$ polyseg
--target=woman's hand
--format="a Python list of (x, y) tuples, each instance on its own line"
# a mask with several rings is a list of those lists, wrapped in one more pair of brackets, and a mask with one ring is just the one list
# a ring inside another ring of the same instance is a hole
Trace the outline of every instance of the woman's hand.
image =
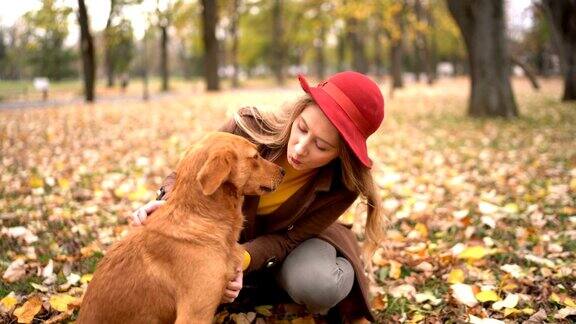
[(243, 271), (240, 265), (236, 270), (236, 275), (234, 279), (228, 282), (222, 298), (221, 303), (230, 303), (234, 301), (238, 296), (243, 285)]
[(132, 213), (132, 224), (137, 226), (142, 225), (145, 219), (152, 213), (161, 206), (167, 202), (164, 200), (154, 200), (149, 202), (143, 206), (139, 208)]

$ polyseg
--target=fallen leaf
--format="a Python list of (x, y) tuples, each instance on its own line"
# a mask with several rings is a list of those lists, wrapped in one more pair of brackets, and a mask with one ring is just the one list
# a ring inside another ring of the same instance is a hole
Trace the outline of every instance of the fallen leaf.
[(270, 305), (261, 305), (255, 307), (256, 312), (264, 316), (268, 317), (273, 315), (271, 311), (271, 309), (274, 307)]
[(80, 278), (80, 282), (83, 284), (86, 284), (90, 282), (92, 280), (93, 276), (93, 274), (85, 274)]
[(232, 319), (233, 320), (235, 324), (249, 324), (251, 323), (248, 319), (246, 314), (244, 313), (233, 313), (235, 314), (231, 314), (230, 319)]
[(491, 253), (491, 251), (482, 246), (475, 246), (471, 247), (468, 247), (457, 256), (460, 258), (471, 260), (478, 260), (483, 258)]
[(407, 322), (409, 323), (418, 323), (422, 321), (426, 318), (423, 314), (417, 313), (415, 314), (414, 314), (412, 318)]
[(525, 275), (521, 267), (515, 264), (506, 264), (502, 266), (501, 265), (500, 269), (508, 273), (514, 278), (518, 279), (524, 277)]
[(49, 288), (43, 285), (38, 284), (31, 282), (30, 285), (36, 290), (43, 292), (48, 292)]
[(479, 303), (475, 296), (473, 289), (471, 285), (463, 284), (454, 284), (450, 286), (453, 292), (452, 291), (452, 296), (460, 303), (465, 305), (469, 307), (473, 307)]
[(19, 280), (26, 275), (26, 265), (24, 260), (22, 259), (17, 259), (10, 264), (7, 269), (4, 273), (3, 275), (3, 279), (9, 283), (11, 283)]
[(527, 320), (522, 323), (525, 324), (540, 324), (544, 322), (547, 318), (547, 314), (545, 310), (544, 309), (540, 309), (539, 311), (534, 314)]
[(390, 260), (390, 272), (389, 274), (391, 278), (395, 279), (399, 279), (401, 275), (401, 263), (398, 262), (394, 260)]
[(423, 303), (430, 300), (430, 304), (434, 305), (435, 306), (439, 305), (442, 301), (442, 299), (436, 297), (433, 293), (429, 291), (425, 291), (424, 293), (418, 293), (415, 295), (415, 299), (417, 303)]
[(31, 323), (35, 316), (41, 309), (42, 305), (42, 301), (39, 296), (35, 295), (27, 300), (21, 307), (15, 309), (13, 314), (17, 317), (19, 323)]
[(526, 259), (535, 263), (541, 265), (551, 268), (555, 268), (555, 266), (554, 262), (545, 258), (540, 257), (533, 255), (529, 254), (525, 256)]
[(398, 286), (394, 287), (389, 290), (390, 294), (395, 298), (399, 298), (404, 297), (409, 299), (414, 297), (416, 293), (416, 291), (415, 287), (409, 284), (403, 284)]
[(557, 303), (564, 306), (576, 308), (576, 303), (572, 298), (565, 294), (562, 294), (552, 293), (549, 298), (549, 300)]
[(74, 273), (72, 273), (66, 277), (67, 281), (67, 284), (72, 285), (76, 285), (79, 281), (80, 283), (81, 278), (78, 274)]
[(487, 202), (481, 201), (478, 206), (479, 210), (482, 214), (493, 214), (497, 212), (500, 208), (499, 206), (492, 204)]
[(68, 305), (74, 302), (78, 298), (69, 295), (67, 294), (57, 294), (59, 295), (55, 295), (51, 296), (49, 302), (52, 308), (60, 312), (63, 312), (68, 311)]
[(452, 269), (448, 276), (447, 282), (451, 284), (463, 283), (465, 278), (465, 275), (463, 270), (459, 269)]
[(486, 290), (488, 291), (482, 291), (476, 294), (475, 296), (477, 300), (481, 302), (496, 301), (500, 300), (500, 298), (495, 292), (491, 290)]
[(574, 307), (565, 307), (567, 308), (560, 309), (554, 316), (554, 318), (559, 319), (565, 319), (566, 317), (576, 315), (576, 308)]
[(492, 306), (492, 309), (496, 310), (500, 310), (503, 308), (515, 308), (517, 305), (519, 301), (519, 296), (516, 294), (508, 294), (504, 300), (495, 302)]
[(310, 316), (296, 318), (291, 320), (291, 324), (315, 324), (316, 322), (313, 316), (309, 315)]
[(480, 318), (473, 315), (469, 315), (469, 319), (470, 323), (475, 324), (505, 324), (505, 322), (496, 319), (486, 318)]
[(10, 292), (9, 294), (5, 296), (1, 301), (0, 299), (0, 313), (10, 313), (14, 310), (15, 306), (17, 303), (17, 299), (14, 292)]
[(428, 229), (425, 224), (421, 223), (417, 223), (415, 226), (415, 230), (420, 233), (421, 237), (422, 238), (427, 239), (429, 235), (429, 233)]

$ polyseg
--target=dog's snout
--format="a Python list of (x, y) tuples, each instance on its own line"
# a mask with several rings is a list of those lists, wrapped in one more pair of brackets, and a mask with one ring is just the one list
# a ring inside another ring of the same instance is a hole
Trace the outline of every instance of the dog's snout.
[(284, 168), (280, 168), (280, 172), (282, 176), (285, 176), (286, 172)]

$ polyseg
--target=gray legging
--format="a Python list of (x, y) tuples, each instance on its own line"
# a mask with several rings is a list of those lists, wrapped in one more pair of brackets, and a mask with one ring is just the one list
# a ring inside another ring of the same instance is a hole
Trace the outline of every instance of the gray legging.
[(277, 276), (277, 280), (280, 285), (296, 303), (305, 305), (310, 312), (324, 314), (348, 295), (353, 287), (354, 279), (354, 271), (349, 261), (342, 257), (337, 257), (336, 250), (332, 245), (320, 239), (314, 238), (303, 242), (286, 257)]

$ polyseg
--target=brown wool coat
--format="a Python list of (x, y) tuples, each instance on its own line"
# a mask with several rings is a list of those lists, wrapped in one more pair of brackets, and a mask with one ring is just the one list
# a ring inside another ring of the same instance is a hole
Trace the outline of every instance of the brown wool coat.
[[(287, 255), (302, 242), (310, 238), (317, 237), (331, 243), (341, 255), (351, 262), (355, 272), (355, 282), (351, 292), (338, 306), (341, 312), (351, 318), (363, 316), (369, 320), (374, 321), (369, 305), (369, 281), (365, 274), (358, 244), (354, 235), (348, 228), (336, 221), (357, 197), (357, 193), (349, 191), (344, 185), (341, 179), (340, 161), (336, 160), (319, 170), (314, 179), (307, 183), (272, 213), (265, 216), (256, 216), (260, 196), (246, 196), (243, 206), (245, 221), (240, 243), (251, 254), (251, 263), (246, 272), (272, 267), (282, 262)], [(249, 138), (232, 119), (219, 130)], [(166, 178), (161, 190), (163, 200), (170, 192), (176, 175), (173, 173)], [(256, 123), (255, 118), (248, 109), (241, 109), (240, 114), (247, 122)], [(262, 156), (270, 161), (274, 152), (262, 144), (259, 149)]]

